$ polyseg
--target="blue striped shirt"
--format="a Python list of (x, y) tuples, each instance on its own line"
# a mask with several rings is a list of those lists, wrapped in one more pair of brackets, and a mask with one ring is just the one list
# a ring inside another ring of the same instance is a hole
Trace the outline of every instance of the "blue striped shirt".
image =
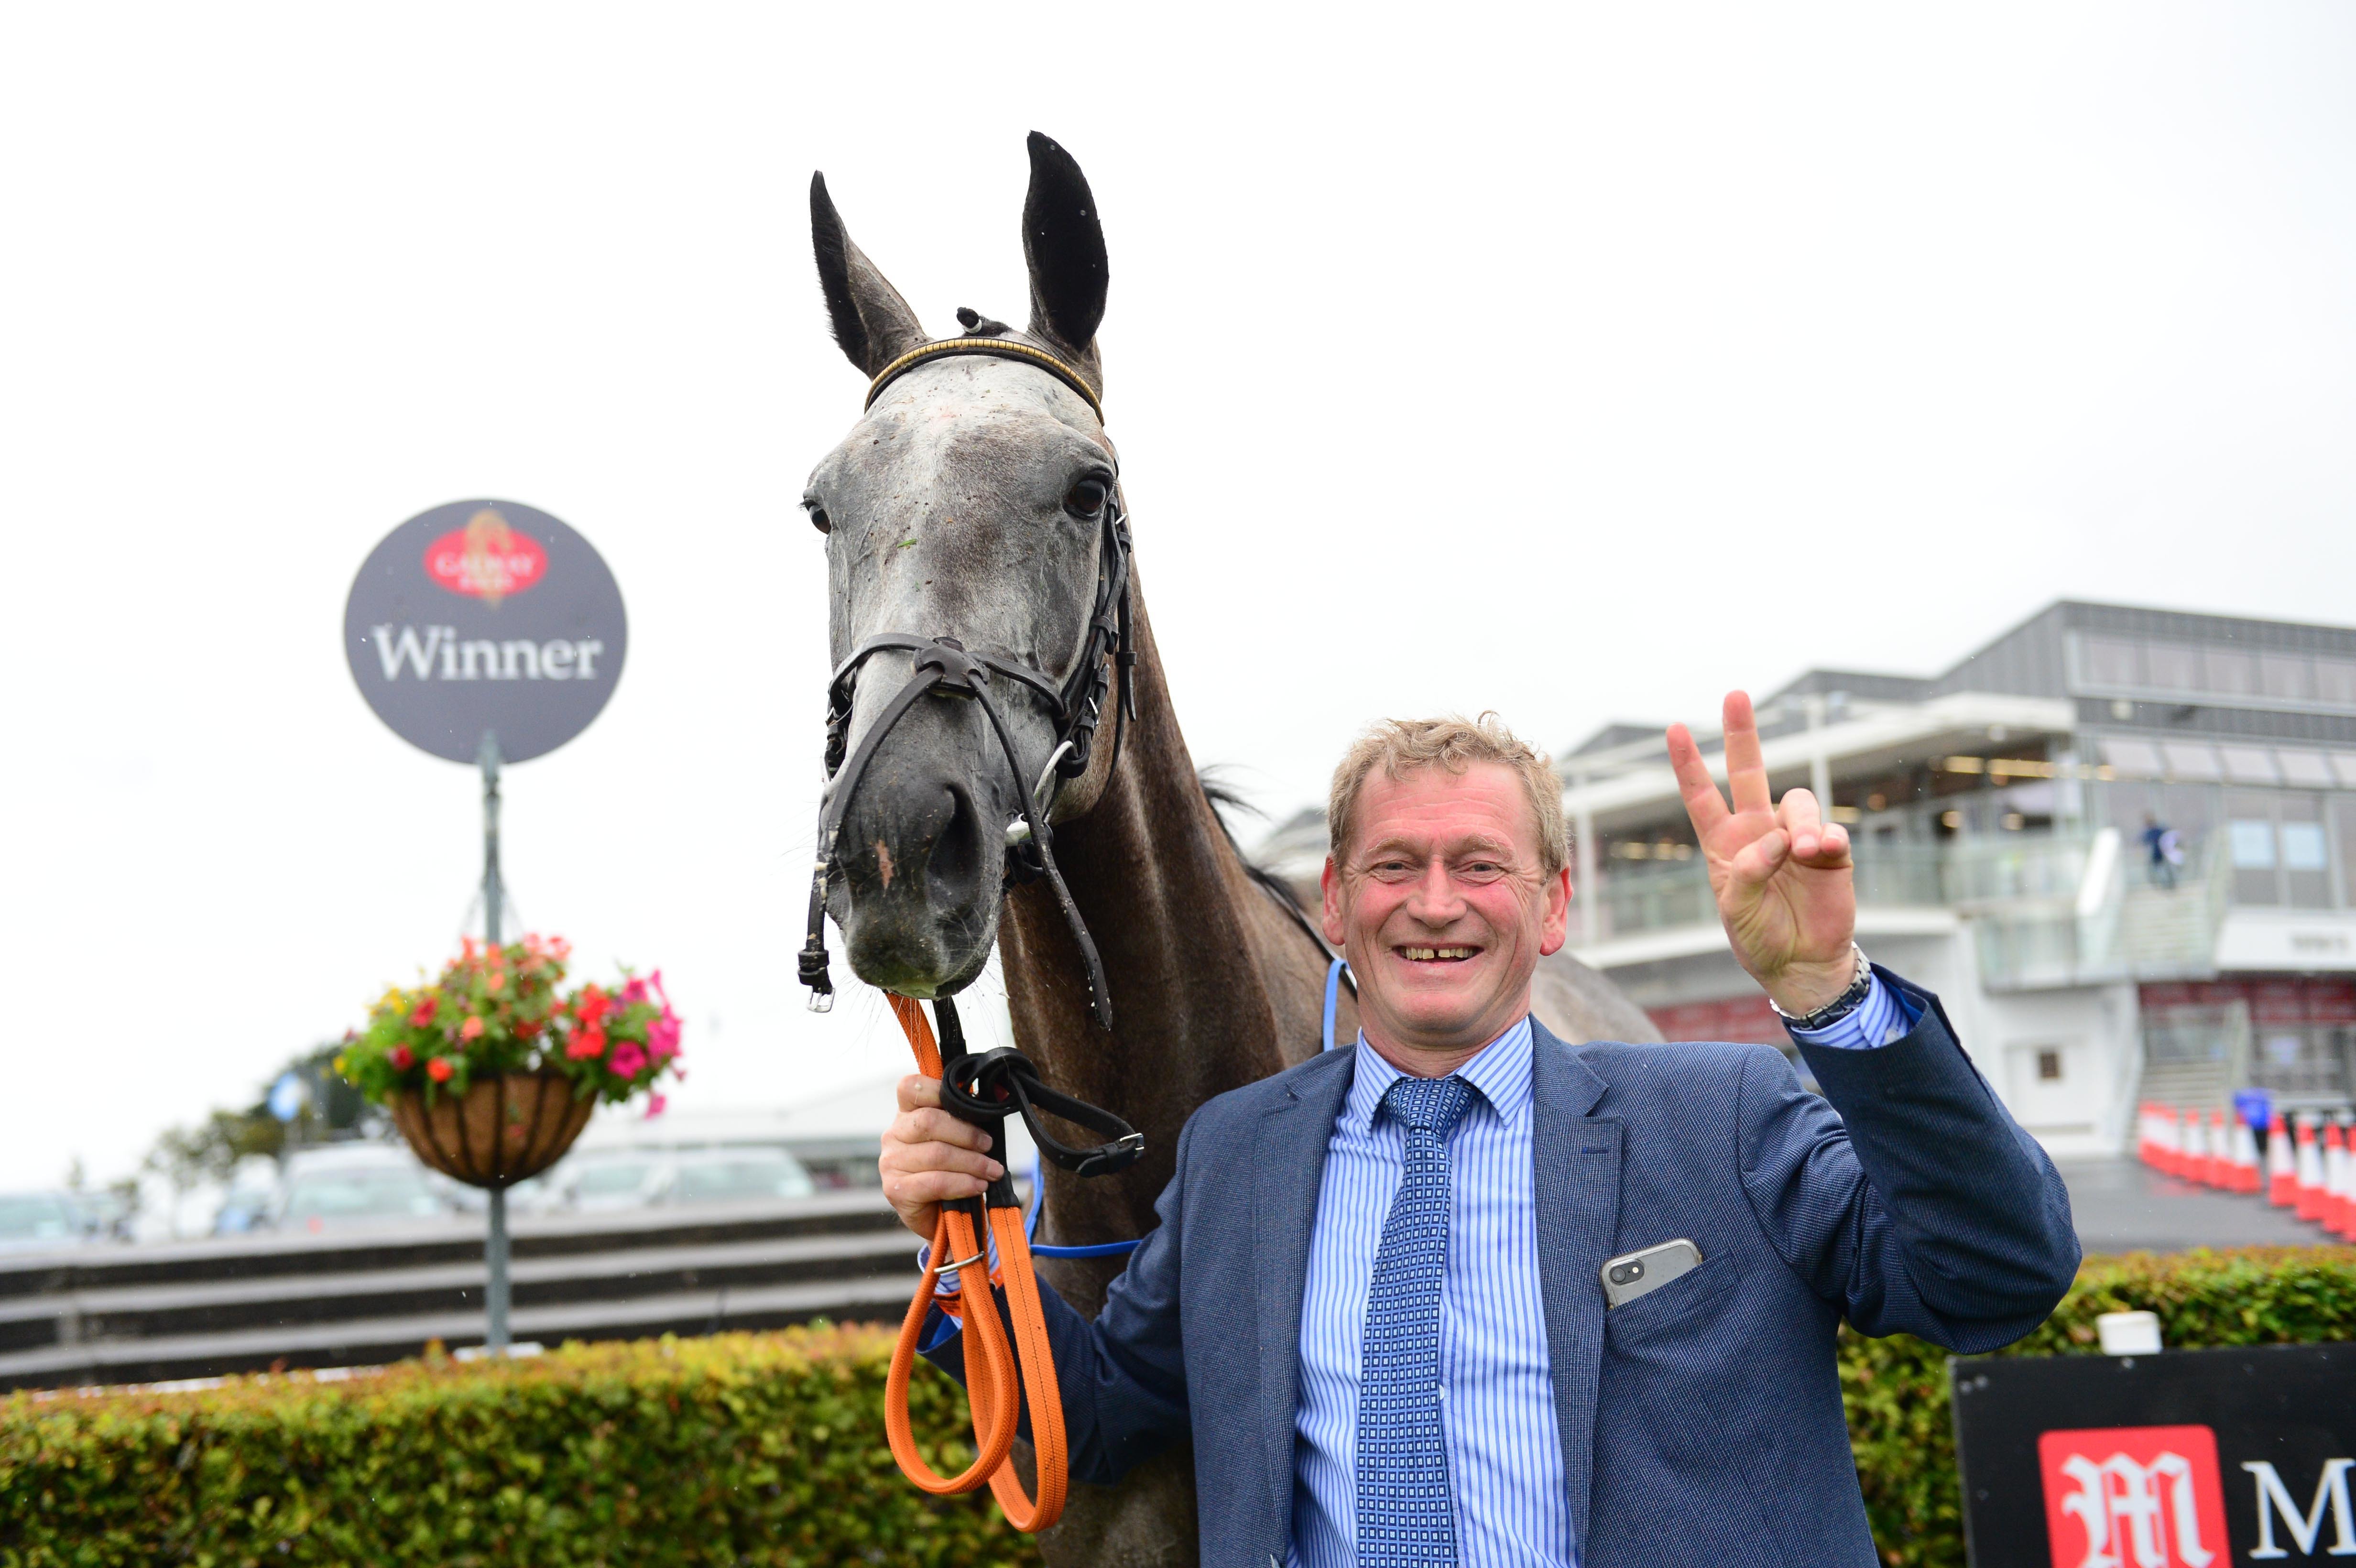
[[(1451, 1218), (1442, 1306), (1440, 1381), (1448, 1468), (1455, 1505), (1458, 1568), (1564, 1568), (1575, 1562), (1539, 1283), (1532, 1156), (1532, 1035), (1526, 1017), (1457, 1070), (1477, 1093), (1450, 1138)], [(1291, 1568), (1355, 1568), (1356, 1413), (1368, 1294), (1385, 1221), (1404, 1174), (1405, 1137), (1399, 1123), (1375, 1115), (1389, 1085), (1402, 1075), (1361, 1038), (1356, 1041), (1353, 1084), (1329, 1139), (1303, 1296)]]
[[(1532, 1032), (1526, 1017), (1457, 1070), (1477, 1093), (1450, 1138), (1451, 1219), (1442, 1303), (1441, 1403), (1460, 1568), (1575, 1568), (1576, 1559), (1552, 1387), (1537, 1258), (1532, 1135)], [(1405, 1172), (1405, 1134), (1398, 1122), (1376, 1115), (1390, 1084), (1403, 1075), (1358, 1036), (1352, 1088), (1330, 1136), (1303, 1296), (1290, 1568), (1355, 1568), (1355, 1440), (1366, 1304), (1384, 1224)], [(1822, 1030), (1790, 1031), (1805, 1044), (1869, 1050), (1903, 1037), (1917, 1013), (1877, 977), (1858, 1007)]]

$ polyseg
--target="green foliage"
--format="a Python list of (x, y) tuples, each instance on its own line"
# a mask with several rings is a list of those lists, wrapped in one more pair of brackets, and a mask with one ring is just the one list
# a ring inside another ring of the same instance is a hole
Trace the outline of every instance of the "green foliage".
[[(2070, 1294), (2044, 1326), (1999, 1355), (2099, 1353), (2094, 1318), (2110, 1311), (2151, 1310), (2160, 1317), (2165, 1345), (2178, 1349), (2356, 1339), (2356, 1248), (2254, 1248), (2088, 1260)], [(1856, 1457), (1870, 1520), (1883, 1559), (1894, 1568), (1959, 1568), (1965, 1562), (1945, 1351), (1907, 1336), (1871, 1340), (1845, 1331), (1840, 1344), (1840, 1371)]]
[[(457, 1568), (605, 1568), (608, 1565), (913, 1565), (916, 1568), (984, 1568), (1037, 1562), (1036, 1552), (986, 1499), (929, 1499), (901, 1478), (886, 1449), (881, 1411), (890, 1336), (864, 1327), (579, 1347), (510, 1363), (455, 1363), (440, 1356), (333, 1383), (300, 1377), (241, 1379), (202, 1392), (9, 1396), (0, 1403), (0, 1564), (7, 1568), (88, 1568), (157, 1564), (452, 1565)], [(963, 1400), (945, 1379), (925, 1374), (911, 1390), (915, 1427), (937, 1468), (969, 1463)]]
[(570, 946), (563, 939), (530, 935), (504, 946), (479, 944), (471, 936), (434, 981), (412, 988), (391, 987), (375, 1003), (366, 1028), (349, 1040), (334, 1066), (370, 1101), (384, 1104), (402, 1091), (419, 1092), (430, 1106), (439, 1092), (465, 1095), (475, 1074), (554, 1071), (573, 1082), (576, 1094), (618, 1104), (654, 1085), (664, 1072), (676, 1072), (681, 1024), (661, 987), (660, 971), (609, 990), (593, 984), (562, 993)]
[[(238, 1160), (250, 1155), (276, 1158), (286, 1144), (290, 1129), (271, 1113), (265, 1095), (241, 1110), (213, 1110), (205, 1121), (192, 1127), (170, 1129), (161, 1135), (144, 1163), (184, 1190), (204, 1179), (227, 1179)], [(338, 1076), (333, 1064), (344, 1049), (343, 1042), (329, 1042), (291, 1060), (284, 1068), (305, 1081), (311, 1089), (292, 1129), (299, 1143), (315, 1144), (359, 1125), (365, 1105), (359, 1090)], [(273, 1072), (268, 1082), (274, 1083), (281, 1073)]]
[[(549, 1356), (504, 1365), (430, 1360), (337, 1382), (255, 1377), (201, 1392), (8, 1397), (0, 1403), (0, 1568), (99, 1568), (144, 1563), (241, 1564), (797, 1565), (884, 1563), (953, 1568), (1037, 1563), (1035, 1551), (986, 1499), (928, 1499), (902, 1479), (886, 1451), (880, 1411), (890, 1336), (873, 1328), (567, 1347)], [(2006, 1354), (2096, 1353), (2095, 1316), (2112, 1310), (2154, 1310), (2170, 1348), (2356, 1339), (2356, 1249), (2320, 1246), (2090, 1260), (2052, 1319)], [(1918, 1339), (1843, 1335), (1838, 1356), (1854, 1448), (1876, 1540), (1891, 1568), (1958, 1568), (1965, 1562), (1944, 1352)], [(916, 1426), (937, 1470), (969, 1460), (963, 1401), (944, 1379), (920, 1374), (911, 1388)]]

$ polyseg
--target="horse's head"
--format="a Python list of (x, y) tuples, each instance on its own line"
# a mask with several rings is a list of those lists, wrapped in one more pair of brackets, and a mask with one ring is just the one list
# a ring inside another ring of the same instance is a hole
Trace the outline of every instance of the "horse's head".
[[(887, 381), (846, 437), (812, 471), (803, 505), (827, 541), (832, 651), (838, 666), (879, 637), (949, 638), (972, 654), (1033, 672), (1055, 692), (1086, 695), (1095, 674), (1081, 667), (1104, 648), (1090, 634), (1107, 568), (1116, 461), (1092, 400), (1102, 380), (1094, 339), (1106, 298), (1105, 249), (1094, 202), (1082, 172), (1060, 145), (1033, 133), (1023, 229), (1033, 313), (1024, 333), (960, 312), (967, 336), (1012, 345), (1016, 358), (965, 352), (924, 360)], [(830, 791), (848, 788), (825, 904), (843, 931), (852, 969), (867, 982), (911, 996), (956, 992), (981, 970), (997, 933), (1010, 832), (1076, 708), (1000, 671), (983, 676), (1006, 736), (970, 697), (928, 690), (894, 718), (886, 713), (928, 656), (922, 648), (886, 646), (868, 654), (838, 686), (846, 701), (828, 763), (835, 771), (884, 724), (857, 776), (836, 771)], [(811, 188), (814, 246), (836, 341), (871, 379), (931, 341), (902, 296), (849, 239), (819, 176)], [(1087, 809), (1108, 767), (1102, 749), (1064, 795), (1056, 817)], [(1066, 384), (1055, 368), (1076, 372), (1090, 396)]]

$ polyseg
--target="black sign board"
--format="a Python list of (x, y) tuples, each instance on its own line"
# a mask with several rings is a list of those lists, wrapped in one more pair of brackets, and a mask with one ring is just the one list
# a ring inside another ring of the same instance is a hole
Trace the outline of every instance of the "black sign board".
[(513, 763), (542, 755), (579, 734), (606, 705), (622, 673), (627, 644), (626, 620), (617, 584), (588, 540), (549, 514), (512, 502), (468, 499), (438, 507), (406, 521), (384, 539), (361, 567), (348, 601), (344, 630), (350, 669), (369, 706), (397, 734), (435, 756), (460, 763), (477, 763), (485, 733), (495, 735), (499, 760)]
[(1950, 1362), (1970, 1563), (1980, 1568), (2210, 1568), (2254, 1562), (2317, 1562), (2356, 1556), (2350, 1470), (2356, 1466), (2356, 1344), (2333, 1344), (2181, 1351), (2131, 1357), (2090, 1356), (1957, 1360)]

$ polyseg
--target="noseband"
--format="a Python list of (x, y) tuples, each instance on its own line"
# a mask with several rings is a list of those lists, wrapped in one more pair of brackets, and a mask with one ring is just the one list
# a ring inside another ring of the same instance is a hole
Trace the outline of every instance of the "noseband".
[[(1007, 886), (1045, 876), (1079, 948), (1087, 975), (1091, 1011), (1102, 1028), (1111, 1029), (1112, 1005), (1099, 955), (1055, 861), (1048, 816), (1064, 784), (1087, 772), (1105, 699), (1117, 684), (1114, 744), (1106, 776), (1117, 766), (1127, 721), (1135, 715), (1130, 595), (1130, 537), (1116, 483), (1105, 496), (1098, 587), (1082, 656), (1064, 682), (1012, 659), (970, 651), (957, 637), (888, 631), (862, 643), (831, 674), (828, 688), (826, 766), (830, 779), (809, 898), (807, 941), (799, 955), (799, 978), (810, 988), (809, 1009), (830, 1011), (833, 994), (824, 935), (825, 901), (848, 803), (882, 741), (919, 699), (933, 692), (969, 699), (980, 708), (1002, 752), (1017, 792), (1019, 818), (1005, 828)], [(870, 385), (869, 408), (889, 382), (925, 360), (959, 355), (988, 356), (1034, 365), (1077, 390), (1102, 417), (1097, 396), (1076, 371), (1045, 351), (1011, 341), (975, 336), (931, 343), (892, 362)], [(993, 677), (1001, 677), (1051, 709), (1057, 720), (1055, 741), (1033, 784), (991, 692)], [(914, 654), (914, 671), (845, 759), (857, 675), (867, 659), (884, 650)]]

